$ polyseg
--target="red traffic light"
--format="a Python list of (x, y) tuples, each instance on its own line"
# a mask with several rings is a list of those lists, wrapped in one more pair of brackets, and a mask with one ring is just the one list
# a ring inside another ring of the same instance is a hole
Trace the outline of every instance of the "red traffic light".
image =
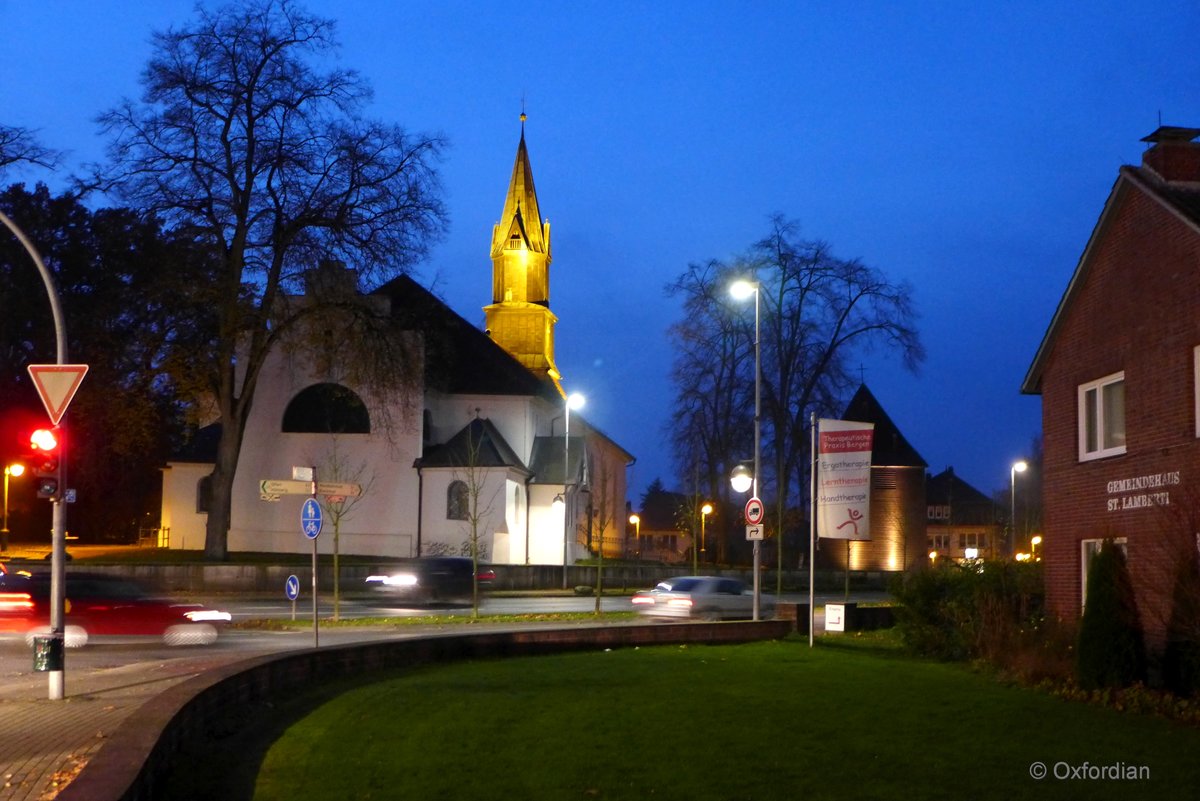
[(37, 429), (30, 434), (31, 465), (36, 477), (36, 491), (39, 498), (57, 499), (59, 484), (59, 441), (57, 433), (51, 429)]
[(38, 429), (33, 431), (30, 437), (30, 446), (34, 451), (53, 452), (58, 446), (58, 439), (53, 430), (47, 429)]

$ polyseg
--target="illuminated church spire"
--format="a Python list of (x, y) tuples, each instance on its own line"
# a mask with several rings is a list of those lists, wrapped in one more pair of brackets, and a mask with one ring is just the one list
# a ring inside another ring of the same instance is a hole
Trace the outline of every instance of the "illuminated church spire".
[(526, 116), (522, 111), (520, 140), (500, 222), (494, 226), (491, 251), (493, 266), (492, 304), (484, 307), (489, 336), (529, 369), (558, 383), (560, 376), (554, 363), (554, 325), (558, 320), (549, 308), (550, 226), (541, 219), (524, 133)]

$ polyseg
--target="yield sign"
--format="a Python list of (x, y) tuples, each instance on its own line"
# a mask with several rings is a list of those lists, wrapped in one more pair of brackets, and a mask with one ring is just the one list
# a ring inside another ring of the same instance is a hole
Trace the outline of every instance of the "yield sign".
[(58, 425), (88, 370), (88, 365), (28, 365), (27, 369), (30, 375), (53, 425)]

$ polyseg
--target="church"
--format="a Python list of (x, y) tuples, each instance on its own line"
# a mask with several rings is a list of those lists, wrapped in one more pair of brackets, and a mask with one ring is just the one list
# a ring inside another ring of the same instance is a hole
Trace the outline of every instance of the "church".
[[(313, 547), (300, 526), (303, 494), (295, 493), (297, 468), (313, 468), (325, 525), (316, 540), (319, 552), (349, 554), (399, 558), (470, 553), (474, 542), (480, 560), (497, 564), (567, 565), (602, 550), (606, 558), (626, 553), (626, 480), (634, 457), (572, 408), (553, 354), (556, 317), (550, 306), (551, 229), (540, 214), (522, 116), (520, 138), (500, 221), (491, 232), (491, 303), (484, 307), (486, 331), (472, 325), (409, 276), (399, 276), (369, 294), (413, 344), (419, 365), (400, 393), (385, 406), (370, 391), (293, 350), (278, 348), (264, 370), (241, 450), (233, 491), (229, 551), (304, 553)], [(164, 468), (160, 547), (200, 550), (204, 547), (208, 478), (212, 470), (216, 440), (211, 427)], [(306, 295), (355, 276), (334, 263), (314, 269)]]

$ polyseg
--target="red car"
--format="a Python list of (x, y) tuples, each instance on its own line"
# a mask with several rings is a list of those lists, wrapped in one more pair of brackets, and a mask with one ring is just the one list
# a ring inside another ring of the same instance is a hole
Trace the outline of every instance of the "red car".
[[(220, 626), (231, 621), (230, 613), (210, 609), (198, 604), (179, 603), (171, 599), (153, 595), (137, 582), (122, 577), (103, 574), (69, 572), (66, 577), (65, 630), (65, 647), (83, 647), (94, 637), (142, 635), (161, 637), (167, 645), (206, 645), (216, 641)], [(0, 631), (22, 633), (31, 644), (34, 635), (49, 633), (50, 574), (16, 571), (0, 566)]]

